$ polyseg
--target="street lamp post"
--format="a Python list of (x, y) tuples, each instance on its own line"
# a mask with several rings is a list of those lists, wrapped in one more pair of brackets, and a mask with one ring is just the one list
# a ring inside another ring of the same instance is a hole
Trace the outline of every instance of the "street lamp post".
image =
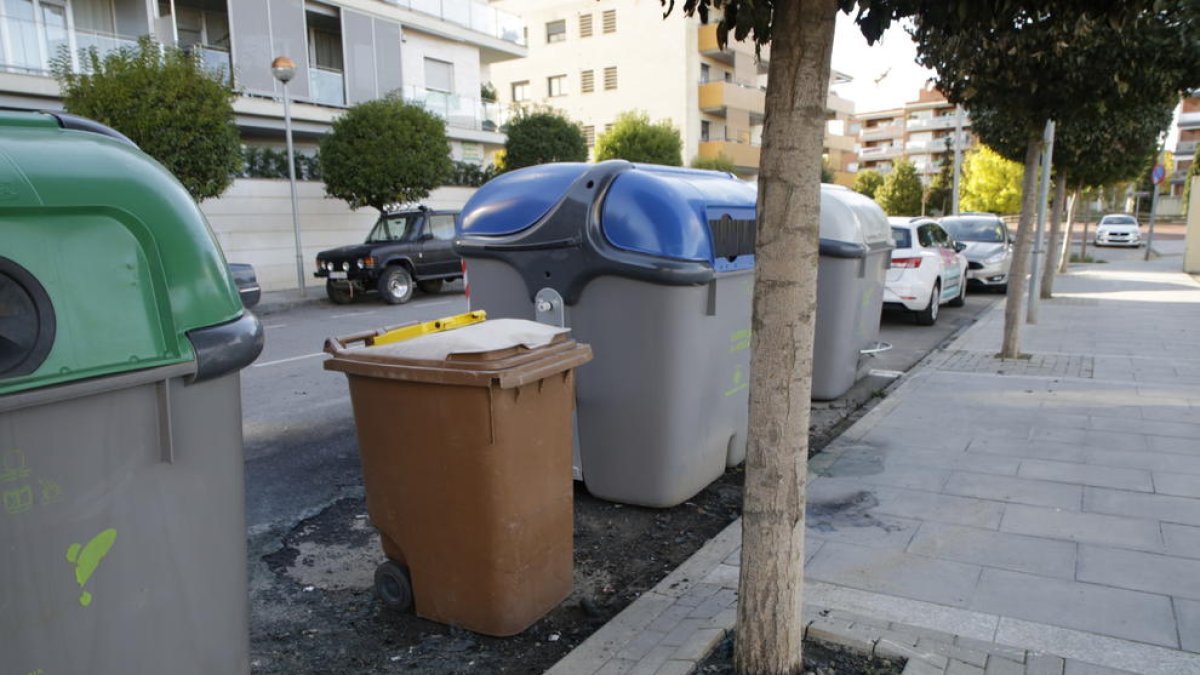
[(298, 203), (295, 171), (293, 139), (289, 97), (287, 91), (287, 84), (295, 75), (295, 62), (287, 56), (279, 56), (273, 60), (271, 67), (272, 75), (283, 84), (283, 96), (288, 172), (290, 187), (292, 215), (295, 245), (296, 268), (299, 293), (303, 297), (306, 293), (300, 227), (298, 219)]

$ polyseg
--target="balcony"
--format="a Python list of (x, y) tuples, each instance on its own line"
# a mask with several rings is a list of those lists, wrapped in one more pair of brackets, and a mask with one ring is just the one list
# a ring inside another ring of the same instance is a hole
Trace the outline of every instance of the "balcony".
[(887, 146), (881, 146), (865, 147), (861, 148), (858, 154), (861, 161), (875, 161), (894, 158), (902, 155), (904, 151), (902, 147), (892, 145)]
[(409, 86), (404, 88), (403, 94), (406, 101), (419, 104), (445, 120), (448, 127), (467, 130), (498, 133), (506, 120), (503, 109), (499, 104), (446, 92), (431, 90)]
[(346, 102), (345, 97), (344, 76), (342, 71), (313, 66), (309, 68), (310, 100), (315, 103), (331, 106), (345, 106)]
[(738, 170), (742, 172), (757, 171), (761, 155), (761, 149), (759, 145), (749, 142), (748, 138), (743, 142), (732, 140), (719, 140), (701, 141), (698, 154), (702, 159), (714, 159), (722, 155), (730, 159)]
[(1195, 154), (1198, 141), (1193, 140), (1189, 141), (1179, 141), (1176, 146), (1175, 150), (1175, 154), (1177, 157), (1182, 156), (1191, 156)]
[(381, 0), (385, 3), (438, 18), (444, 21), (462, 26), (477, 32), (525, 47), (524, 24), (519, 17), (494, 8), (483, 2), (472, 0)]
[[(725, 50), (720, 49), (717, 38), (717, 27), (715, 23), (698, 25), (698, 49), (701, 54), (726, 64), (733, 65), (735, 60), (735, 54), (741, 54), (756, 59), (755, 47), (752, 41), (729, 41)], [(770, 46), (763, 46), (757, 65), (759, 74), (765, 74), (770, 60)]]
[[(921, 130), (926, 130), (949, 129), (954, 128), (956, 124), (956, 115), (948, 115), (927, 119), (909, 119), (906, 124), (908, 131)], [(965, 113), (963, 116), (963, 126), (966, 127), (970, 126), (969, 118)]]
[(1200, 111), (1195, 112), (1187, 112), (1183, 113), (1179, 116), (1178, 125), (1179, 129), (1187, 129), (1200, 128)]
[(750, 112), (752, 124), (756, 118), (761, 121), (765, 112), (765, 92), (760, 88), (747, 86), (733, 82), (718, 81), (699, 84), (699, 108), (707, 113), (724, 116), (727, 109), (742, 110)]
[(7, 49), (0, 50), (0, 71), (14, 73), (36, 75), (49, 75), (52, 61), (64, 55), (70, 56), (72, 70), (79, 72), (90, 70), (90, 53), (93, 49), (102, 61), (109, 53), (125, 48), (137, 48), (136, 37), (82, 30), (68, 31), (63, 25), (9, 17), (0, 21), (7, 44)]
[(901, 126), (898, 124), (889, 124), (868, 128), (864, 127), (861, 134), (862, 141), (886, 140), (897, 138), (901, 135)]

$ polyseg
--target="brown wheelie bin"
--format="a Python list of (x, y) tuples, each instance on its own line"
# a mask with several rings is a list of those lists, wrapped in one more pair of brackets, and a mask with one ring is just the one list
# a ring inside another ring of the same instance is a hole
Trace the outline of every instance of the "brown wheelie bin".
[[(557, 605), (571, 592), (573, 567), (572, 414), (574, 407), (574, 369), (591, 359), (591, 348), (558, 333), (547, 344), (531, 348), (504, 338), (504, 325), (537, 332), (550, 327), (523, 321), (504, 320), (438, 332), (384, 346), (350, 349), (352, 342), (374, 343), (371, 334), (327, 341), (325, 368), (347, 373), (356, 423), (369, 516), (380, 533), (386, 560), (376, 571), (376, 592), (387, 605), (404, 611), (414, 602), (418, 616), (493, 636), (518, 634)], [(455, 344), (470, 343), (472, 334), (490, 334), (486, 352), (468, 344), (469, 353), (454, 353)]]

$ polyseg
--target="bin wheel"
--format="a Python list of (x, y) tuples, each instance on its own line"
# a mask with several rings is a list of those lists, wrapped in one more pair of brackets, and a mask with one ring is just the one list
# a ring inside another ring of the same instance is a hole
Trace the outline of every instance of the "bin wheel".
[(399, 612), (407, 612), (412, 608), (413, 598), (411, 577), (407, 568), (393, 561), (388, 560), (378, 566), (374, 576), (375, 590), (377, 595), (387, 608)]
[(918, 325), (929, 326), (934, 325), (937, 319), (941, 293), (941, 288), (940, 283), (935, 282), (930, 298), (928, 306), (924, 309), (916, 313), (916, 322)]
[(353, 295), (348, 285), (338, 285), (331, 281), (326, 281), (326, 292), (328, 297), (334, 304), (343, 305), (353, 302)]
[(431, 280), (423, 280), (417, 282), (418, 287), (423, 293), (430, 294), (438, 294), (442, 289), (445, 281), (441, 279), (433, 279)]
[(387, 268), (380, 278), (378, 284), (378, 289), (383, 300), (389, 304), (402, 304), (407, 302), (412, 298), (414, 287), (412, 276), (404, 267), (398, 265)]

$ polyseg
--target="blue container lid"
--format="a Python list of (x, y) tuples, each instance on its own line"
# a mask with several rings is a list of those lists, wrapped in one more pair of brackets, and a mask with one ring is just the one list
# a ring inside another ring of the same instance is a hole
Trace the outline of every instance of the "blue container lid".
[[(714, 242), (714, 229), (720, 223), (751, 223), (747, 229), (752, 232), (757, 197), (755, 188), (726, 173), (639, 164), (620, 172), (601, 196), (600, 228), (608, 242), (617, 248), (667, 259), (707, 262), (719, 271), (753, 266), (753, 255), (721, 256), (721, 247)], [(572, 184), (596, 165), (560, 163), (530, 167), (503, 174), (483, 186), (466, 204), (458, 223), (461, 237), (513, 235), (538, 223), (559, 203)], [(578, 226), (581, 231), (587, 224), (581, 221)]]

